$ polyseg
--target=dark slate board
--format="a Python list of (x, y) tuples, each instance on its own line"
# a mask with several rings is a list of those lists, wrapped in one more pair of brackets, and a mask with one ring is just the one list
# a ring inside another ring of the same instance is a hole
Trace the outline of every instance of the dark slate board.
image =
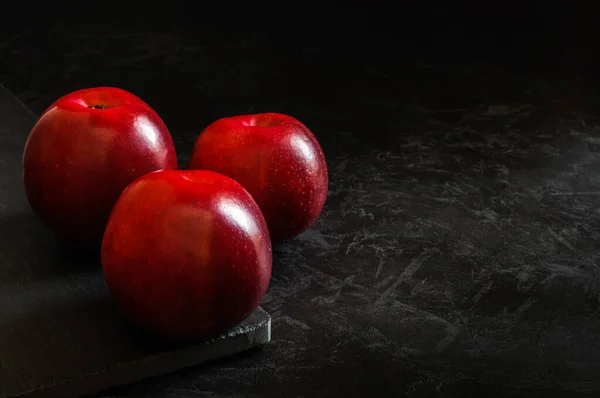
[(271, 320), (269, 315), (260, 308), (244, 322), (225, 335), (210, 342), (188, 345), (178, 345), (147, 337), (127, 326), (119, 316), (106, 288), (98, 263), (87, 256), (73, 253), (60, 246), (52, 234), (46, 230), (32, 213), (24, 195), (21, 180), (21, 157), (24, 143), (36, 117), (11, 94), (0, 86), (0, 397), (20, 395), (39, 397), (73, 397), (97, 392), (105, 389), (196, 364), (207, 360), (232, 354), (270, 341)]

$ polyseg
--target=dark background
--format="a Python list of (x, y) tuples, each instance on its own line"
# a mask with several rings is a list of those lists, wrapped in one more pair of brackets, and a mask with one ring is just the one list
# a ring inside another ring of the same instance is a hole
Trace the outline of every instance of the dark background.
[(330, 169), (330, 194), (321, 219), (305, 234), (276, 248), (272, 284), (263, 304), (273, 317), (273, 344), (261, 350), (112, 391), (107, 396), (181, 397), (230, 396), (584, 397), (600, 395), (600, 283), (596, 260), (600, 241), (598, 91), (598, 41), (593, 9), (566, 3), (449, 2), (352, 4), (264, 3), (156, 1), (43, 3), (21, 2), (3, 5), (0, 14), (0, 82), (37, 114), (61, 95), (76, 89), (99, 85), (119, 86), (140, 95), (159, 112), (171, 130), (184, 166), (197, 133), (216, 118), (241, 113), (275, 111), (292, 114), (312, 128), (324, 148)]

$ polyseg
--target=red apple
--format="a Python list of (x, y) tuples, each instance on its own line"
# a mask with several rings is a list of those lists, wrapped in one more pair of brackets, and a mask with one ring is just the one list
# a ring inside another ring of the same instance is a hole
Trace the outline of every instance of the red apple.
[(229, 176), (243, 185), (255, 199), (262, 211), (268, 225), (272, 241), (276, 242), (294, 237), (306, 230), (319, 216), (326, 200), (328, 185), (327, 167), (324, 154), (315, 136), (303, 123), (288, 115), (277, 113), (261, 113), (263, 114), (242, 115), (219, 119), (207, 127), (196, 140), (189, 166), (190, 169), (207, 169)]
[(164, 170), (150, 173), (136, 180), (122, 193), (113, 210), (106, 228), (101, 251), (102, 264), (107, 285), (126, 317), (134, 323), (155, 334), (177, 339), (206, 339), (222, 333), (241, 322), (257, 308), (267, 289), (271, 275), (272, 259), (271, 243), (266, 223), (258, 206), (251, 196), (240, 184), (228, 177), (209, 171)]
[(33, 211), (47, 227), (61, 238), (87, 246), (100, 244), (105, 226), (112, 208), (122, 191), (136, 178), (152, 171), (178, 168), (174, 144), (167, 128), (156, 112), (140, 98), (119, 88), (99, 87), (74, 91), (58, 99), (44, 111), (31, 131), (26, 143), (23, 156), (23, 179), (26, 195)]

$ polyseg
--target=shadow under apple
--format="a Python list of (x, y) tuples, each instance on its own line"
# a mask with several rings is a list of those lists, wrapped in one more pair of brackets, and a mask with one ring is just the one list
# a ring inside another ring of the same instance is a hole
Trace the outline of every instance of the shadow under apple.
[(76, 274), (100, 269), (99, 255), (93, 251), (79, 249), (57, 239), (31, 212), (22, 211), (20, 212), (0, 214), (0, 285), (21, 284), (38, 281), (44, 279), (52, 279), (70, 274)]

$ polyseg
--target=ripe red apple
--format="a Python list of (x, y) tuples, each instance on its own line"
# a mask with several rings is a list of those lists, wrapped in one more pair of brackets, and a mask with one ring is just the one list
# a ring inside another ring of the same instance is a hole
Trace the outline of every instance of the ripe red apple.
[(123, 190), (138, 177), (155, 170), (178, 168), (174, 144), (167, 128), (156, 112), (140, 98), (122, 89), (107, 87), (99, 87), (74, 91), (58, 99), (44, 111), (31, 131), (26, 143), (23, 156), (23, 179), (26, 195), (33, 211), (47, 227), (63, 239), (86, 246), (100, 246), (104, 228), (114, 204)]
[(101, 251), (102, 264), (107, 285), (126, 317), (134, 323), (155, 334), (177, 339), (207, 339), (222, 333), (241, 322), (257, 308), (267, 289), (271, 275), (272, 259), (271, 243), (266, 223), (258, 206), (251, 196), (240, 184), (228, 177), (206, 170), (164, 170), (147, 174), (133, 182), (123, 193), (115, 205), (106, 228)]
[(315, 136), (303, 123), (288, 115), (277, 113), (264, 113), (260, 114), (242, 115), (219, 119), (207, 127), (196, 140), (189, 165), (189, 169), (207, 169), (229, 176), (243, 185), (254, 198), (262, 210), (268, 225), (272, 241), (276, 242), (294, 237), (306, 230), (319, 216), (326, 200), (328, 185), (327, 167), (324, 154)]

